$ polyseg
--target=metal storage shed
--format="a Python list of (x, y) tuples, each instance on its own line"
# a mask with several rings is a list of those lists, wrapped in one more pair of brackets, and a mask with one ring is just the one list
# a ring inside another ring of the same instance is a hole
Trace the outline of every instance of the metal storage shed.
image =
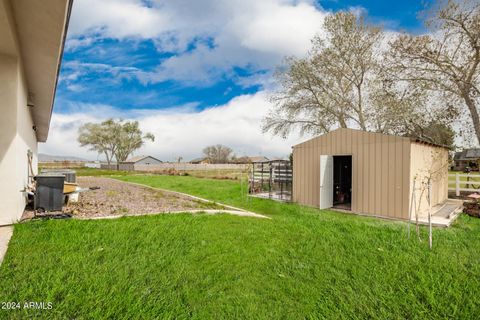
[(431, 176), (432, 186), (432, 206), (444, 203), (448, 197), (448, 150), (444, 147), (405, 137), (394, 136), (351, 129), (342, 128), (293, 146), (293, 201), (303, 204), (324, 209), (334, 207), (368, 215), (399, 219), (408, 219), (414, 178), (416, 182), (415, 198), (419, 214), (425, 216), (428, 210), (427, 192), (420, 190)]

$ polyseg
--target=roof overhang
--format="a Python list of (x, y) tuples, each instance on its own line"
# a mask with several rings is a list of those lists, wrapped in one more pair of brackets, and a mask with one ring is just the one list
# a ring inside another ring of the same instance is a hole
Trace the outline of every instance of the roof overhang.
[(28, 90), (28, 104), (32, 107), (31, 111), (38, 141), (45, 142), (48, 135), (61, 61), (68, 25), (73, 0), (5, 0), (10, 2), (13, 23), (18, 41), (18, 47)]
[(17, 52), (15, 38), (15, 36), (12, 31), (10, 19), (10, 8), (9, 3), (4, 1), (0, 0), (0, 54), (5, 55), (11, 56), (15, 56)]
[(433, 147), (443, 148), (449, 150), (451, 149), (447, 146), (430, 142), (417, 138), (410, 138), (410, 141), (414, 143), (422, 144), (427, 145)]
[(442, 148), (450, 150), (448, 146), (446, 146), (429, 142), (421, 139), (402, 136), (399, 136), (387, 134), (361, 130), (349, 128), (337, 128), (337, 129), (321, 135), (300, 143), (292, 146), (292, 149), (299, 147), (309, 141), (317, 138), (324, 135), (328, 135), (336, 131), (351, 131), (364, 132), (368, 134), (377, 135), (382, 135), (387, 136), (394, 137), (398, 139), (408, 139), (411, 143), (415, 143), (422, 144), (434, 147)]

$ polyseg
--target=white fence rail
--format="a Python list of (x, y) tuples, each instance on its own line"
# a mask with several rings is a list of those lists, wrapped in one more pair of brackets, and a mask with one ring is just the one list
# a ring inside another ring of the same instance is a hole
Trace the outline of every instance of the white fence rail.
[(449, 174), (448, 185), (449, 191), (455, 191), (456, 196), (460, 196), (460, 191), (475, 192), (480, 192), (480, 174), (473, 174), (467, 173), (465, 174), (455, 173), (453, 174)]

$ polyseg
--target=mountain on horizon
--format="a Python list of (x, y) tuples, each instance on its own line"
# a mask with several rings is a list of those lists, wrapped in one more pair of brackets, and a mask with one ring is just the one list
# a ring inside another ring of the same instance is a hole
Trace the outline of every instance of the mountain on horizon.
[(72, 156), (61, 156), (51, 155), (40, 153), (38, 155), (38, 161), (41, 162), (58, 162), (63, 161), (82, 162), (88, 162), (89, 160), (78, 157)]

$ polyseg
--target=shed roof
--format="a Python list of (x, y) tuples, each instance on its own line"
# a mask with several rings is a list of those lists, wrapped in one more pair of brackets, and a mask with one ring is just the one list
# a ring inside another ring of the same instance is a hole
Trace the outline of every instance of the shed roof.
[[(346, 131), (363, 132), (372, 135), (379, 135), (393, 137), (399, 140), (399, 141), (403, 141), (407, 139), (411, 142), (413, 143), (417, 143), (429, 145), (434, 147), (438, 147), (448, 149), (448, 147), (443, 145), (432, 143), (418, 138), (406, 137), (399, 136), (387, 134), (368, 131), (358, 130), (360, 129), (344, 128), (338, 128), (325, 134), (324, 135), (328, 135), (332, 133), (332, 132), (341, 131)], [(313, 138), (293, 146), (293, 148), (297, 147), (319, 137), (319, 136)]]

